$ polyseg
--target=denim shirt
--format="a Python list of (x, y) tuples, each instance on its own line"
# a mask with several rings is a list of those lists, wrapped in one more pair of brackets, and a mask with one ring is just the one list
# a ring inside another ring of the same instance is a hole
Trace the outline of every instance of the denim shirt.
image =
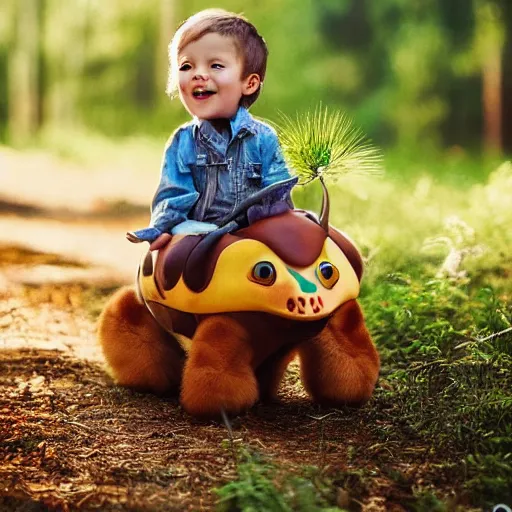
[(152, 202), (150, 227), (133, 232), (138, 239), (151, 242), (164, 232), (170, 232), (177, 226), (189, 220), (219, 225), (226, 216), (245, 199), (260, 189), (276, 182), (287, 179), (291, 176), (284, 160), (275, 130), (268, 125), (253, 118), (245, 108), (241, 107), (230, 121), (230, 130), (219, 133), (209, 121), (196, 119), (177, 129), (169, 141), (164, 153), (160, 183)]

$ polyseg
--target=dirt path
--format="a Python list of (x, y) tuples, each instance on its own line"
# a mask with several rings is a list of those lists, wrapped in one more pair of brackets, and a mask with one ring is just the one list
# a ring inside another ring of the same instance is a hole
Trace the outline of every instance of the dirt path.
[(131, 283), (144, 247), (128, 243), (124, 238), (123, 221), (110, 219), (92, 220), (55, 219), (14, 215), (0, 215), (0, 339), (0, 348), (6, 349), (33, 348), (60, 350), (80, 358), (99, 361), (100, 355), (95, 342), (94, 326), (87, 314), (91, 290), (111, 290), (121, 285)]
[[(12, 216), (0, 216), (0, 244), (22, 246), (43, 253), (49, 253), (58, 254), (76, 263), (89, 266), (87, 273), (92, 278), (100, 278), (102, 268), (111, 279), (120, 283), (126, 283), (132, 280), (142, 253), (147, 248), (137, 244), (130, 244), (125, 238), (125, 232), (129, 229), (133, 229), (134, 222), (130, 220), (120, 221), (106, 219), (96, 220), (60, 220), (45, 218), (28, 218)], [(60, 271), (52, 276), (48, 275), (44, 279), (52, 281), (67, 280), (71, 277)], [(28, 276), (11, 277), (15, 280), (29, 279)], [(78, 279), (82, 276), (77, 275), (74, 279)], [(139, 220), (138, 226), (144, 221)]]
[[(157, 184), (163, 141), (162, 144), (148, 145), (126, 144), (115, 151), (110, 144), (104, 152), (97, 148), (90, 149), (101, 153), (101, 157), (90, 158), (80, 164), (80, 156), (74, 155), (73, 161), (41, 150), (29, 150), (21, 151), (0, 145), (0, 199), (51, 209), (66, 209), (84, 213), (118, 201), (128, 201), (133, 204), (148, 205)], [(74, 154), (70, 148), (69, 154)]]

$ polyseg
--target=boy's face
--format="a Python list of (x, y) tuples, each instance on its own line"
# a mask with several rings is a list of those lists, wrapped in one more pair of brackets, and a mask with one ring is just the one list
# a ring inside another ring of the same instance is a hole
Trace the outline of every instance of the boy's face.
[(208, 120), (223, 118), (231, 118), (237, 112), (240, 100), (243, 95), (250, 95), (258, 89), (260, 82), (260, 77), (254, 73), (242, 80), (243, 60), (238, 54), (233, 38), (215, 33), (208, 33), (199, 39), (188, 44), (178, 53), (179, 93), (180, 99), (189, 113), (199, 118)]

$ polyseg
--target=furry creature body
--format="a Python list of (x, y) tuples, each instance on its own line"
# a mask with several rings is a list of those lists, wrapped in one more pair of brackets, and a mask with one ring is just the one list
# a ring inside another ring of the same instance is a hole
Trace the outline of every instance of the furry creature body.
[(379, 372), (379, 357), (366, 328), (361, 310), (356, 300), (363, 268), (359, 253), (349, 238), (331, 226), (327, 227), (306, 211), (291, 210), (222, 236), (213, 242), (202, 236), (175, 236), (166, 247), (146, 254), (139, 268), (137, 288), (123, 287), (108, 302), (99, 320), (99, 339), (112, 375), (118, 384), (136, 389), (159, 393), (179, 392), (182, 405), (192, 415), (201, 417), (218, 416), (223, 411), (236, 414), (250, 407), (258, 400), (274, 400), (286, 367), (295, 356), (299, 356), (302, 383), (313, 400), (324, 405), (360, 405), (371, 397)]

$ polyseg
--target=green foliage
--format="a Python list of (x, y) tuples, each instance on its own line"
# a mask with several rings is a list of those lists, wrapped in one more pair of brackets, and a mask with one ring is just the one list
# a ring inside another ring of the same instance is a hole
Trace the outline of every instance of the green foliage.
[(482, 503), (503, 498), (512, 481), (510, 454), (512, 450), (512, 355), (511, 306), (499, 298), (491, 288), (473, 290), (468, 282), (463, 284), (447, 280), (432, 280), (425, 283), (405, 275), (393, 275), (369, 291), (363, 300), (370, 331), (374, 333), (383, 361), (383, 373), (389, 386), (388, 390), (380, 393), (381, 406), (403, 432), (428, 441), (434, 451), (440, 454), (470, 453), (467, 459), (468, 487), (475, 499)]
[(408, 502), (408, 509), (412, 512), (446, 512), (449, 510), (445, 503), (442, 502), (436, 495), (429, 491), (421, 491), (415, 493), (414, 499)]
[[(509, 321), (510, 307), (498, 299), (490, 289), (473, 291), (466, 285), (460, 285), (446, 280), (416, 281), (404, 275), (394, 275), (375, 287), (363, 299), (368, 324), (385, 362), (384, 372), (393, 385), (395, 393), (393, 399), (400, 415), (408, 420), (408, 426), (415, 432), (434, 438), (438, 444), (451, 443), (461, 448), (470, 446), (490, 450), (502, 445), (506, 448), (512, 448), (510, 434), (497, 438), (497, 432), (506, 432), (505, 426), (512, 422), (512, 358), (510, 354), (512, 334), (503, 330)], [(501, 335), (487, 336), (490, 330)]]
[[(417, 177), (409, 183), (389, 180), (395, 169), (387, 171), (388, 180), (361, 184), (350, 182), (331, 188), (333, 223), (345, 230), (358, 242), (368, 260), (361, 296), (367, 323), (382, 356), (382, 375), (388, 387), (377, 390), (376, 402), (386, 418), (393, 417), (393, 426), (383, 432), (384, 436), (404, 434), (428, 441), (434, 452), (478, 455), (488, 462), (487, 455), (503, 460), (512, 449), (511, 425), (512, 421), (512, 333), (508, 330), (512, 324), (510, 265), (512, 211), (508, 205), (512, 188), (512, 169), (506, 162), (490, 175), (485, 183), (453, 187), (452, 174), (434, 181), (428, 176)], [(510, 477), (499, 464), (491, 470), (482, 462), (481, 466), (470, 465), (468, 471), (477, 485), (479, 470), (488, 496), (493, 495), (493, 485), (500, 486), (500, 482), (511, 483)], [(483, 247), (480, 257), (461, 257), (453, 277), (435, 277), (452, 251), (461, 255), (476, 245)], [(307, 208), (314, 194), (307, 189), (297, 194), (297, 201)], [(435, 240), (446, 240), (446, 245), (439, 244), (437, 253), (424, 248)], [(454, 211), (459, 219), (448, 222)]]
[(293, 511), (310, 512), (333, 512), (342, 510), (332, 505), (335, 499), (329, 487), (329, 483), (320, 477), (317, 469), (305, 467), (301, 469), (306, 475), (293, 474), (278, 468), (257, 453), (251, 453), (244, 449), (237, 467), (238, 473), (238, 479), (214, 490), (220, 498), (216, 510), (230, 512), (257, 512), (261, 511), (276, 512), (289, 512)]
[(301, 179), (304, 184), (318, 177), (335, 177), (348, 174), (373, 174), (381, 172), (381, 156), (380, 151), (368, 142), (360, 129), (356, 128), (344, 113), (337, 111), (332, 111), (327, 108), (318, 107), (312, 112), (307, 112), (293, 119), (283, 114), (282, 119), (282, 125), (278, 127), (278, 132), (283, 151), (291, 167)]
[(387, 276), (378, 284), (362, 300), (366, 313), (367, 321), (371, 327), (375, 341), (386, 350), (394, 360), (394, 364), (409, 364), (411, 356), (421, 356), (428, 360), (449, 354), (453, 350), (451, 338), (462, 335), (461, 330), (467, 320), (463, 315), (455, 317), (460, 307), (467, 302), (467, 296), (463, 290), (444, 280), (432, 280), (425, 283), (412, 281), (408, 275), (395, 273)]
[[(264, 117), (272, 117), (278, 108), (289, 115), (322, 101), (325, 105), (346, 111), (381, 145), (396, 146), (412, 150), (451, 146), (478, 147), (482, 124), (482, 102), (481, 77), (485, 64), (510, 45), (504, 36), (512, 25), (511, 10), (502, 2), (483, 0), (478, 2), (431, 0), (427, 2), (327, 0), (297, 2), (293, 0), (261, 0), (251, 3), (240, 0), (222, 0), (217, 6), (236, 12), (242, 12), (256, 25), (268, 44), (270, 55), (263, 94), (254, 107), (254, 112)], [(37, 112), (38, 129), (47, 124), (66, 127), (83, 127), (115, 136), (139, 134), (159, 136), (170, 132), (188, 117), (178, 101), (170, 102), (165, 94), (167, 62), (166, 46), (175, 28), (192, 13), (211, 6), (206, 0), (183, 2), (164, 0), (61, 3), (55, 0), (30, 3), (40, 8), (40, 15), (34, 17), (30, 9), (20, 9), (17, 0), (4, 0), (0, 7), (0, 137), (13, 136), (13, 121), (19, 105), (30, 103)], [(15, 59), (28, 63), (25, 73), (18, 71)], [(28, 31), (26, 22), (34, 23)]]
[[(368, 327), (379, 349), (382, 360), (382, 386), (377, 388), (372, 414), (373, 430), (384, 440), (414, 439), (430, 447), (430, 455), (441, 459), (459, 475), (466, 475), (466, 491), (472, 504), (487, 507), (509, 499), (512, 482), (510, 454), (512, 450), (512, 289), (510, 279), (510, 266), (512, 211), (508, 205), (512, 188), (512, 168), (506, 162), (480, 183), (457, 187), (426, 176), (401, 183), (389, 178), (385, 181), (365, 182), (363, 190), (354, 180), (331, 187), (333, 223), (343, 229), (358, 242), (367, 260), (367, 273), (360, 297)], [(440, 499), (426, 490), (420, 492), (407, 506), (412, 510), (447, 510)], [(309, 207), (318, 191), (314, 186), (297, 191), (296, 199), (302, 206)], [(452, 253), (459, 256), (452, 275), (438, 275)], [(479, 255), (461, 257), (477, 246), (483, 249)]]
[(478, 503), (485, 506), (485, 504), (508, 503), (512, 503), (512, 456), (510, 451), (507, 453), (489, 454), (485, 455), (479, 454), (470, 455), (466, 457), (465, 462), (469, 477), (465, 484), (466, 489), (475, 497)]
[(269, 474), (271, 467), (267, 465), (259, 464), (256, 462), (246, 462), (238, 466), (238, 480), (229, 483), (216, 491), (220, 498), (219, 509), (228, 511), (235, 510), (240, 510), (246, 512), (259, 511), (257, 510), (281, 511), (285, 512), (291, 510), (286, 503), (283, 496), (279, 492), (270, 478)]

